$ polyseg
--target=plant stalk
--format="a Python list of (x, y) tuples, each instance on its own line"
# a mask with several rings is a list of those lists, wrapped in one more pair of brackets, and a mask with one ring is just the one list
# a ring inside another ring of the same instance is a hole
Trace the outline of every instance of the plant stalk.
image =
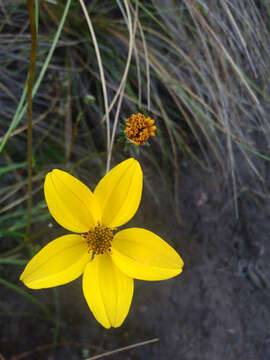
[(34, 4), (34, 0), (27, 0), (27, 4), (29, 15), (30, 22), (31, 42), (31, 51), (30, 58), (29, 73), (27, 85), (27, 100), (28, 106), (27, 111), (28, 115), (27, 130), (27, 150), (28, 172), (28, 196), (27, 219), (26, 231), (25, 235), (26, 241), (29, 239), (31, 227), (32, 200), (32, 94), (34, 78), (34, 74), (36, 58), (37, 40), (36, 26)]

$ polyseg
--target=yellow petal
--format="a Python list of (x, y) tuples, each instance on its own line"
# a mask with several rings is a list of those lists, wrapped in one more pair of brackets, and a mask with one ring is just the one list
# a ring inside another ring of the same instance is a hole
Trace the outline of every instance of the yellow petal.
[(128, 313), (132, 299), (134, 286), (133, 283), (133, 279), (122, 273), (113, 263), (109, 255), (96, 255), (93, 260), (87, 264), (83, 277), (83, 292), (89, 307), (98, 322), (106, 328), (114, 327), (118, 327), (122, 324)]
[(101, 210), (97, 200), (88, 187), (71, 175), (63, 171), (55, 169), (53, 171), (47, 174), (44, 185), (44, 191), (47, 204), (50, 212), (57, 222), (65, 228), (71, 231), (80, 233), (87, 232), (89, 229), (94, 227), (101, 218)]
[(183, 262), (179, 255), (173, 248), (157, 235), (147, 230), (138, 228), (131, 228), (120, 231), (116, 234), (113, 239), (111, 255), (113, 261), (121, 271), (133, 278), (144, 280), (164, 280), (175, 276), (182, 272)]
[(135, 159), (131, 158), (122, 162), (116, 166), (107, 174), (100, 181), (94, 191), (94, 194), (97, 198), (102, 209), (102, 224), (109, 227), (116, 227), (122, 225), (131, 219), (137, 210), (141, 199), (142, 187), (142, 171), (139, 163)]
[(47, 288), (64, 284), (69, 282), (75, 279), (81, 275), (87, 263), (90, 260), (91, 256), (88, 252), (88, 248), (86, 242), (82, 240), (81, 236), (74, 234), (70, 234), (58, 238), (51, 242), (38, 252), (30, 261), (27, 265), (20, 278), (27, 287), (34, 289)]

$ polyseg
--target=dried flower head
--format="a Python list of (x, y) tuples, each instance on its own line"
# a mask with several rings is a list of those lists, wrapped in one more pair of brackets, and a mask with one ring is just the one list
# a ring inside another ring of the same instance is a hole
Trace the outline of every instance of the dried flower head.
[(144, 115), (140, 113), (136, 114), (134, 114), (129, 118), (126, 121), (126, 128), (124, 131), (127, 138), (130, 142), (138, 146), (142, 145), (147, 142), (149, 136), (155, 136), (155, 129), (156, 131), (155, 121), (149, 117), (147, 117)]

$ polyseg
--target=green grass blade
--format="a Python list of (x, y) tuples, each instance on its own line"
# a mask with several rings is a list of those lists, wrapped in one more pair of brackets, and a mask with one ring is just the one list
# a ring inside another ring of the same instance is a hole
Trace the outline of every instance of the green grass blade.
[(9, 288), (15, 292), (19, 294), (29, 301), (36, 305), (38, 307), (48, 316), (49, 316), (49, 312), (48, 308), (34, 297), (18, 286), (13, 284), (10, 282), (2, 278), (0, 278), (0, 283)]
[(22, 162), (24, 163), (19, 163), (10, 165), (0, 168), (0, 176), (2, 176), (4, 174), (17, 169), (22, 168), (26, 166), (27, 166), (27, 162)]
[(4, 258), (0, 258), (0, 264), (18, 265), (25, 265), (30, 261), (25, 259), (20, 259)]
[[(60, 23), (55, 36), (51, 47), (43, 66), (41, 70), (38, 78), (33, 88), (32, 97), (33, 98), (38, 90), (41, 83), (48, 67), (60, 36), (64, 24), (71, 4), (71, 0), (67, 0), (66, 6), (63, 13)], [(0, 153), (1, 153), (12, 131), (16, 128), (23, 117), (27, 109), (27, 104), (24, 104), (27, 92), (26, 85), (25, 87), (15, 114), (13, 118), (9, 128), (5, 135), (5, 136), (0, 145)]]

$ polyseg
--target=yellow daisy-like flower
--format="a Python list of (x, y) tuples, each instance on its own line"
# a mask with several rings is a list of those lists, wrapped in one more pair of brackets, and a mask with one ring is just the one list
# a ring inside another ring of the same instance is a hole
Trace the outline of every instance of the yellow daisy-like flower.
[(124, 131), (127, 138), (130, 142), (138, 146), (142, 145), (147, 142), (149, 136), (155, 136), (156, 126), (154, 125), (155, 121), (149, 117), (147, 117), (144, 115), (140, 113), (136, 114), (134, 114), (129, 118), (126, 121), (126, 128)]
[(141, 199), (142, 187), (142, 171), (138, 162), (131, 158), (120, 163), (102, 178), (92, 193), (88, 187), (71, 175), (63, 171), (56, 169), (46, 175), (44, 187), (45, 197), (50, 211), (55, 220), (65, 228), (75, 233), (59, 237), (51, 242), (35, 255), (27, 265), (20, 278), (27, 287), (34, 289), (48, 288), (68, 283), (83, 274), (83, 292), (90, 309), (98, 322), (106, 328), (119, 327), (127, 316), (133, 296), (133, 278), (145, 280), (165, 280), (182, 272), (183, 262), (177, 252), (158, 236), (148, 230), (137, 228), (130, 228), (116, 232), (116, 228), (122, 225), (131, 219), (137, 210)]

